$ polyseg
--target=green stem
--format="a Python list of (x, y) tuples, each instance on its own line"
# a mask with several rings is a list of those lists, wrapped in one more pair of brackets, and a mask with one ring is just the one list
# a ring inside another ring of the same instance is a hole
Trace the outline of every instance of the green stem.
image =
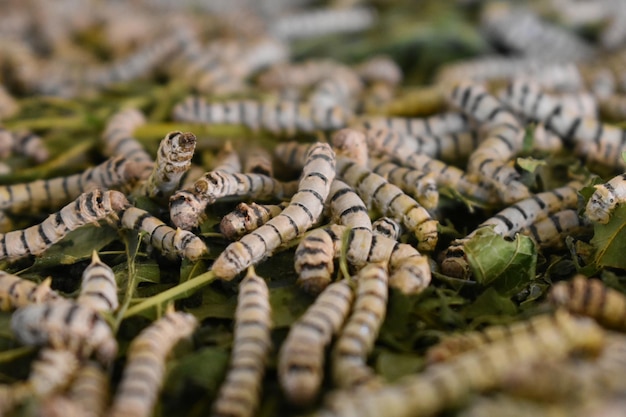
[(70, 117), (44, 117), (33, 119), (24, 119), (5, 122), (5, 127), (12, 130), (24, 129), (33, 130), (38, 130), (61, 129), (68, 130), (85, 129), (85, 121), (84, 117), (79, 117), (74, 116)]
[(197, 136), (206, 135), (222, 137), (245, 136), (249, 136), (251, 131), (246, 127), (238, 125), (212, 125), (181, 123), (150, 123), (139, 127), (133, 132), (133, 137), (142, 142), (160, 141), (168, 132), (175, 131), (188, 131), (192, 132)]

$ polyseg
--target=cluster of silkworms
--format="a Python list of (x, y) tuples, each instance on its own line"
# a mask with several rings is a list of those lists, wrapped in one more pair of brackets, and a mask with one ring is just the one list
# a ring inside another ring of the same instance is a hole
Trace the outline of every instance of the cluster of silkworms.
[[(503, 243), (526, 237), (543, 260), (572, 256), (580, 270), (577, 242), (592, 247), (591, 235), (615, 219), (614, 212), (626, 199), (626, 129), (611, 122), (626, 118), (626, 82), (622, 73), (626, 59), (626, 8), (617, 0), (550, 0), (542, 7), (522, 7), (514, 3), (472, 2), (479, 12), (482, 39), (494, 47), (490, 54), (437, 67), (425, 96), (404, 95), (404, 71), (391, 56), (380, 54), (344, 60), (298, 56), (298, 41), (375, 31), (388, 8), (377, 0), (366, 6), (355, 1), (317, 2), (315, 8), (286, 0), (166, 1), (95, 4), (65, 0), (54, 7), (34, 0), (7, 2), (0, 23), (0, 155), (0, 310), (8, 312), (15, 343), (37, 349), (27, 377), (0, 386), (0, 416), (35, 402), (40, 416), (151, 416), (158, 410), (172, 355), (201, 352), (205, 343), (229, 344), (229, 359), (209, 405), (213, 416), (252, 417), (262, 408), (270, 377), (288, 407), (326, 417), (434, 415), (464, 405), (472, 393), (478, 398), (459, 415), (496, 414), (517, 401), (533, 410), (538, 402), (568, 401), (581, 395), (611, 396), (626, 389), (619, 375), (626, 367), (626, 296), (601, 280), (570, 272), (555, 284), (544, 268), (527, 280), (541, 282), (545, 304), (521, 320), (443, 336), (423, 353), (423, 369), (392, 383), (381, 374), (376, 354), (399, 345), (394, 336), (378, 337), (393, 320), (388, 305), (443, 302), (432, 298), (448, 287), (486, 290), (469, 249), (488, 230)], [(136, 92), (144, 83), (157, 89), (81, 115), (81, 122), (97, 118), (97, 157), (64, 170), (63, 155), (50, 144), (51, 131), (21, 128), (22, 106), (33, 107), (32, 96), (70, 112), (72, 99), (93, 107), (95, 98)], [(178, 270), (172, 290), (194, 282), (181, 271), (205, 273), (225, 285), (210, 287), (231, 297), (232, 337), (203, 337), (219, 328), (186, 310), (186, 303), (169, 304), (186, 291), (169, 298), (131, 280), (136, 258), (152, 260), (161, 271)], [(46, 257), (89, 235), (97, 227), (112, 232), (111, 242), (91, 242), (79, 259), (64, 256), (63, 262), (84, 266), (74, 292), (59, 283), (72, 277), (37, 277)], [(312, 300), (308, 306), (286, 306), (303, 312), (292, 319), (285, 333), (273, 327), (287, 327), (276, 312), (286, 307), (272, 298), (274, 258), (281, 251), (293, 292)], [(146, 302), (166, 308), (140, 311), (153, 320), (128, 338), (126, 312)], [(580, 27), (599, 30), (595, 40), (578, 36)], [(421, 331), (441, 321), (419, 317)], [(583, 167), (562, 167), (558, 160), (576, 161)], [(419, 105), (435, 100), (437, 107), (423, 112)], [(215, 133), (235, 127), (238, 135)], [(573, 12), (584, 3), (586, 13)]]

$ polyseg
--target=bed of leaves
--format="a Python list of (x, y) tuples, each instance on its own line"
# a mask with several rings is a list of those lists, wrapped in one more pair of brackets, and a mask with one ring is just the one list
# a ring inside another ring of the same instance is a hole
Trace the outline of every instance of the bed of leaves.
[[(70, 296), (75, 293), (93, 249), (99, 250), (101, 258), (115, 270), (123, 308), (108, 318), (116, 332), (121, 352), (113, 370), (113, 382), (120, 378), (127, 343), (159, 314), (167, 303), (175, 302), (177, 308), (193, 313), (202, 323), (193, 340), (178, 346), (168, 365), (168, 374), (155, 415), (169, 416), (205, 416), (226, 372), (233, 335), (232, 329), (238, 282), (215, 282), (207, 269), (227, 243), (215, 230), (220, 217), (234, 206), (226, 201), (209, 207), (209, 219), (202, 227), (203, 238), (211, 250), (207, 259), (195, 263), (166, 261), (143, 244), (135, 232), (120, 233), (108, 225), (82, 227), (36, 259), (0, 265), (2, 269), (36, 281), (52, 276), (53, 288)], [(607, 285), (626, 293), (626, 206), (617, 209), (607, 225), (595, 225), (593, 235), (582, 239), (568, 238), (565, 249), (539, 252), (530, 238), (521, 235), (509, 241), (484, 229), (465, 247), (476, 281), (462, 281), (438, 274), (434, 263), (434, 283), (420, 295), (408, 297), (392, 290), (386, 319), (371, 357), (371, 366), (389, 382), (424, 367), (423, 352), (443, 334), (514, 321), (545, 309), (542, 301), (551, 283), (572, 275), (576, 271), (600, 277)], [(42, 135), (53, 155), (49, 162), (33, 167), (17, 157), (9, 161), (15, 172), (0, 178), (0, 183), (11, 183), (75, 173), (104, 159), (97, 146), (98, 138), (108, 117), (122, 107), (139, 106), (150, 121), (136, 132), (136, 137), (154, 154), (162, 135), (172, 130), (192, 131), (199, 137), (195, 161), (208, 166), (214, 153), (225, 140), (234, 136), (270, 147), (280, 138), (252, 134), (243, 128), (222, 126), (206, 127), (176, 125), (168, 119), (172, 106), (188, 93), (177, 84), (147, 81), (118, 86), (94, 97), (79, 99), (28, 97), (20, 99), (21, 112), (4, 123), (8, 129), (27, 128)], [(414, 6), (402, 4), (383, 5), (377, 26), (362, 34), (318, 38), (295, 43), (294, 58), (330, 57), (350, 63), (380, 52), (392, 56), (402, 67), (406, 77), (401, 95), (406, 97), (427, 85), (434, 70), (443, 63), (485, 53), (490, 49), (480, 36), (472, 7), (460, 8), (438, 1), (427, 1)], [(308, 411), (290, 409), (280, 394), (276, 373), (276, 353), (290, 326), (314, 300), (295, 286), (292, 245), (257, 267), (258, 274), (268, 280), (272, 310), (274, 349), (263, 386), (263, 400), (257, 416), (291, 416)], [(527, 154), (517, 162), (527, 170), (526, 181), (537, 192), (562, 182), (568, 172), (585, 179), (590, 186), (601, 179), (579, 165), (577, 159), (565, 153), (561, 155)], [(434, 257), (453, 239), (464, 236), (494, 211), (467, 204), (451, 193), (443, 197), (439, 207), (442, 219), (440, 243)], [(10, 313), (0, 313), (0, 383), (12, 383), (27, 376), (36, 350), (18, 345), (9, 328)], [(580, 195), (581, 210), (592, 189), (587, 186)], [(17, 227), (33, 224), (34, 218), (16, 219)], [(29, 415), (28, 404), (15, 415)], [(389, 109), (398, 115), (407, 109)], [(416, 115), (424, 110), (418, 108), (411, 111)], [(140, 201), (145, 208), (151, 203)], [(437, 105), (426, 110), (437, 111)]]

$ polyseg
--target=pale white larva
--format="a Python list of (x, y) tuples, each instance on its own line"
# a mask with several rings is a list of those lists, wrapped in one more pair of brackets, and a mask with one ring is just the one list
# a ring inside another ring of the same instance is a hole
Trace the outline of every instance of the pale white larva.
[(591, 353), (596, 353), (603, 347), (604, 337), (603, 330), (591, 320), (575, 318), (564, 312), (559, 312), (551, 320), (533, 319), (537, 323), (529, 327), (529, 331), (521, 332), (477, 350), (465, 353), (449, 361), (431, 366), (424, 372), (406, 377), (393, 384), (361, 391), (348, 390), (336, 391), (328, 396), (324, 408), (314, 415), (320, 417), (364, 417), (383, 416), (406, 417), (418, 415), (432, 415), (458, 403), (472, 392), (483, 391), (496, 387), (511, 370), (538, 360), (558, 360), (577, 350), (584, 350)]
[(438, 221), (433, 218), (427, 210), (396, 186), (390, 183), (381, 176), (364, 167), (357, 164), (348, 159), (339, 157), (337, 161), (337, 175), (354, 188), (367, 205), (373, 205), (385, 215), (395, 218), (402, 222), (405, 227), (414, 234), (418, 241), (418, 250), (432, 251), (435, 247), (438, 239), (437, 227)]
[(604, 224), (608, 223), (612, 212), (617, 206), (626, 200), (626, 174), (620, 174), (603, 184), (594, 185), (595, 190), (587, 203), (585, 213), (586, 217), (590, 220), (597, 223)]
[(328, 59), (309, 59), (296, 64), (292, 63), (280, 63), (271, 67), (259, 75), (257, 80), (258, 84), (262, 89), (271, 90), (284, 90), (290, 88), (303, 89), (311, 86), (332, 75), (335, 71), (345, 69), (344, 65), (338, 62)]
[(83, 272), (80, 292), (77, 299), (77, 303), (87, 306), (99, 312), (112, 312), (118, 309), (119, 303), (117, 291), (118, 289), (113, 270), (107, 265), (101, 261), (95, 249), (92, 254), (92, 258), (91, 262)]
[(388, 273), (386, 264), (373, 263), (367, 265), (360, 270), (356, 278), (357, 286), (354, 304), (350, 315), (341, 331), (332, 351), (332, 374), (335, 385), (341, 388), (349, 388), (374, 384), (375, 375), (373, 370), (368, 367), (366, 363), (386, 314), (388, 293)]
[(39, 284), (6, 272), (0, 270), (0, 311), (8, 311), (25, 306), (32, 303), (44, 303), (59, 298), (58, 293), (50, 288), (51, 280), (47, 279), (43, 281)]
[(237, 240), (242, 236), (264, 225), (267, 221), (281, 213), (283, 209), (287, 206), (287, 203), (282, 203), (279, 205), (264, 205), (253, 203), (239, 203), (235, 208), (235, 210), (225, 215), (220, 222), (219, 228), (221, 233), (229, 240)]
[(197, 180), (191, 189), (176, 191), (170, 199), (170, 217), (173, 224), (184, 230), (190, 230), (198, 226), (204, 218), (204, 212), (207, 206), (214, 203), (218, 199), (229, 196), (245, 196), (257, 199), (279, 199), (291, 196), (296, 192), (298, 182), (283, 182), (262, 174), (244, 173), (230, 173), (223, 171), (209, 171)]
[(528, 227), (533, 223), (544, 219), (551, 214), (564, 209), (576, 207), (578, 199), (577, 194), (582, 184), (576, 181), (572, 181), (564, 186), (537, 194), (527, 199), (521, 201), (502, 210), (482, 223), (472, 232), (464, 238), (454, 240), (445, 252), (445, 256), (441, 263), (442, 270), (445, 274), (456, 277), (466, 277), (470, 274), (469, 266), (465, 257), (464, 246), (469, 239), (476, 235), (482, 227), (492, 227), (496, 234), (506, 237), (512, 237), (523, 228)]
[(269, 302), (269, 293), (265, 281), (250, 268), (246, 276), (239, 285), (239, 293), (235, 315), (235, 323), (234, 338), (229, 370), (212, 407), (212, 417), (251, 417), (258, 407), (259, 403), (263, 377), (271, 346), (271, 310)]
[(130, 160), (147, 164), (152, 162), (152, 158), (139, 142), (133, 136), (134, 130), (146, 123), (145, 116), (138, 109), (130, 108), (115, 113), (108, 121), (102, 136), (102, 140), (104, 143), (104, 153), (109, 156), (117, 156), (121, 155)]
[(39, 351), (39, 357), (33, 362), (27, 383), (32, 391), (32, 393), (38, 397), (46, 397), (55, 393), (60, 392), (67, 387), (79, 367), (79, 360), (74, 352), (62, 349), (54, 349), (47, 347)]
[(182, 177), (190, 167), (196, 144), (196, 138), (194, 134), (175, 131), (167, 134), (161, 142), (157, 151), (157, 158), (154, 165), (154, 169), (142, 187), (139, 193), (147, 196), (160, 202), (167, 202), (171, 195), (178, 187)]
[(416, 136), (427, 135), (440, 135), (461, 132), (471, 130), (472, 124), (468, 117), (460, 112), (447, 112), (424, 118), (407, 118), (393, 117), (371, 116), (364, 116), (353, 124), (355, 128), (362, 128), (366, 130), (388, 129), (402, 135)]
[(268, 221), (265, 225), (245, 236), (240, 240), (231, 244), (221, 253), (212, 266), (212, 270), (219, 278), (229, 280), (249, 266), (255, 264), (268, 255), (281, 244), (288, 242), (307, 231), (320, 217), (333, 180), (335, 176), (335, 157), (334, 153), (328, 144), (316, 143), (310, 148), (298, 187), (298, 192), (293, 196), (288, 205), (279, 215)]
[(11, 327), (18, 340), (27, 345), (49, 345), (56, 349), (65, 349), (85, 358), (94, 353), (102, 363), (109, 364), (114, 359), (117, 352), (117, 343), (109, 326), (99, 313), (90, 308), (79, 304), (71, 300), (62, 299), (45, 303), (28, 305), (15, 311), (11, 319)]
[(565, 247), (565, 240), (566, 236), (578, 237), (586, 233), (591, 234), (592, 228), (591, 224), (574, 209), (567, 209), (556, 212), (545, 219), (538, 221), (527, 227), (521, 230), (521, 233), (532, 238), (540, 248), (561, 248)]
[(197, 320), (190, 314), (179, 312), (170, 311), (146, 328), (132, 341), (127, 353), (126, 365), (123, 371), (122, 377), (107, 415), (111, 417), (147, 417), (151, 414), (164, 378), (166, 357), (175, 345), (181, 340), (190, 336), (198, 324)]
[(36, 213), (43, 209), (57, 209), (78, 197), (82, 194), (95, 188), (111, 189), (122, 188), (133, 183), (140, 178), (137, 165), (130, 162), (123, 157), (116, 157), (108, 160), (79, 174), (18, 184), (0, 186), (0, 209), (7, 212), (19, 214)]
[(265, 175), (269, 177), (273, 177), (273, 167), (272, 158), (270, 152), (260, 147), (254, 147), (244, 152), (244, 161), (242, 171), (246, 173), (253, 173)]
[(278, 376), (280, 385), (288, 400), (296, 405), (307, 405), (314, 401), (318, 394), (322, 382), (324, 369), (325, 350), (331, 341), (333, 335), (338, 333), (348, 314), (353, 300), (353, 292), (349, 284), (345, 280), (330, 285), (321, 293), (303, 315), (291, 326), (287, 339), (283, 342), (278, 357)]
[(356, 99), (361, 92), (363, 88), (362, 82), (358, 76), (353, 70), (346, 68), (334, 72), (328, 77), (319, 82), (313, 89), (310, 96), (309, 101), (314, 108), (331, 108), (336, 106), (349, 109), (353, 109), (356, 102)]
[(180, 257), (195, 261), (208, 253), (208, 250), (204, 242), (197, 236), (191, 232), (184, 230), (171, 228), (158, 218), (144, 210), (131, 206), (122, 210), (118, 213), (119, 219), (118, 223), (120, 227), (142, 232), (144, 241), (166, 256), (172, 258)]
[(21, 230), (16, 230), (0, 235), (0, 259), (16, 260), (31, 255), (38, 255), (42, 253), (55, 243), (59, 241), (71, 231), (83, 226), (115, 217), (117, 212), (124, 209), (129, 204), (125, 196), (117, 191), (108, 191), (94, 190), (94, 191), (80, 195), (75, 201), (65, 206), (58, 212), (50, 215), (40, 224)]
[(369, 161), (367, 142), (363, 133), (355, 129), (349, 128), (345, 128), (334, 132), (331, 138), (331, 143), (337, 156), (342, 156), (350, 159), (354, 162), (362, 166), (367, 166)]

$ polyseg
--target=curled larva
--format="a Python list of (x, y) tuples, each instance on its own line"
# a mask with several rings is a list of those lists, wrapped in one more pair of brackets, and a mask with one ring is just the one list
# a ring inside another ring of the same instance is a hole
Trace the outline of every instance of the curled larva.
[(82, 194), (73, 202), (65, 206), (58, 212), (50, 215), (40, 224), (21, 230), (16, 230), (0, 235), (0, 259), (16, 260), (31, 255), (38, 255), (42, 253), (55, 243), (59, 241), (70, 232), (80, 227), (114, 217), (118, 211), (122, 210), (129, 204), (125, 196), (117, 191), (102, 191), (97, 189), (91, 192)]
[(179, 341), (190, 336), (198, 324), (196, 319), (190, 314), (179, 312), (170, 311), (146, 328), (132, 341), (127, 353), (126, 365), (123, 371), (122, 377), (107, 415), (114, 417), (148, 417), (152, 411), (165, 374), (165, 361), (168, 354)]
[(117, 352), (117, 343), (108, 324), (97, 312), (90, 308), (79, 304), (71, 300), (62, 299), (45, 303), (28, 305), (15, 311), (11, 319), (11, 327), (18, 340), (27, 345), (49, 345), (56, 349), (65, 349), (73, 352), (83, 358), (89, 357), (93, 352), (102, 363), (109, 364), (113, 360)]
[(0, 271), (0, 311), (8, 311), (31, 304), (43, 303), (57, 299), (59, 294), (50, 288), (51, 279), (47, 279), (38, 284), (15, 275)]
[(375, 375), (373, 370), (368, 367), (366, 363), (386, 314), (388, 293), (388, 273), (386, 265), (379, 263), (373, 263), (367, 265), (360, 270), (356, 278), (357, 286), (354, 304), (350, 315), (340, 333), (338, 339), (333, 348), (331, 368), (334, 382), (339, 388), (349, 388), (374, 384)]
[(291, 327), (287, 338), (282, 344), (278, 357), (278, 376), (280, 385), (288, 400), (296, 405), (306, 405), (314, 401), (318, 394), (322, 381), (324, 369), (325, 349), (331, 341), (332, 336), (338, 332), (346, 319), (353, 300), (353, 292), (349, 284), (345, 280), (330, 285), (321, 293), (303, 315)]
[(262, 380), (271, 347), (271, 313), (268, 289), (265, 281), (250, 268), (246, 276), (239, 285), (239, 293), (235, 321), (234, 339), (229, 369), (225, 380), (221, 387), (213, 406), (212, 417), (251, 417), (258, 407), (260, 392), (262, 388)]
[(92, 261), (83, 272), (81, 287), (77, 302), (83, 305), (88, 306), (96, 311), (103, 312), (111, 312), (117, 310), (119, 303), (117, 292), (118, 289), (113, 270), (107, 265), (101, 261), (95, 249), (92, 254)]
[(277, 216), (258, 229), (246, 235), (236, 242), (232, 243), (221, 253), (212, 266), (212, 271), (220, 278), (229, 280), (249, 266), (258, 262), (268, 255), (281, 244), (288, 242), (307, 231), (320, 217), (332, 183), (335, 177), (335, 154), (329, 145), (324, 143), (316, 143), (310, 147), (298, 186), (298, 191), (291, 199), (288, 206)]

